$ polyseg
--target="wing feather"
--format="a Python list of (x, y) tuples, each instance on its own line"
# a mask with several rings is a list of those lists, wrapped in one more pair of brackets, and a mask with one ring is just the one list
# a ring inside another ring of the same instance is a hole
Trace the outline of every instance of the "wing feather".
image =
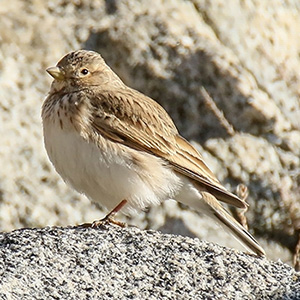
[(133, 89), (127, 88), (112, 92), (100, 90), (95, 98), (95, 94), (90, 98), (91, 104), (94, 109), (94, 114), (92, 117), (92, 125), (95, 131), (116, 142), (121, 143), (136, 150), (143, 151), (153, 154), (165, 160), (171, 164), (175, 171), (191, 178), (199, 185), (211, 193), (218, 199), (226, 203), (242, 208), (247, 207), (246, 203), (235, 195), (226, 190), (221, 184), (205, 163), (201, 155), (190, 143), (180, 136), (172, 120), (164, 109), (157, 102)]

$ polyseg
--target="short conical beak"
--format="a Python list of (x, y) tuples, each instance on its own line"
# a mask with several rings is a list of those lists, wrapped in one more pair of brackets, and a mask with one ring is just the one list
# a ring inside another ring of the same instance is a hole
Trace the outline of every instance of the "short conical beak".
[(55, 79), (59, 80), (63, 80), (65, 78), (64, 73), (61, 69), (62, 68), (56, 67), (50, 67), (45, 70)]

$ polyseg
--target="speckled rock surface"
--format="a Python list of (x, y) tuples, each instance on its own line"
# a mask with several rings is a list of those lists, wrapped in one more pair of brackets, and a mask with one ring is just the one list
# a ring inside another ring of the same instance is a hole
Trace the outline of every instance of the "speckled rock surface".
[[(140, 0), (91, 1), (87, 0), (70, 1), (60, 0), (49, 1), (37, 0), (31, 1), (11, 0), (0, 6), (0, 227), (3, 231), (23, 227), (78, 224), (100, 218), (104, 212), (102, 208), (97, 208), (84, 197), (70, 190), (55, 173), (47, 158), (43, 145), (40, 112), (42, 102), (49, 88), (51, 80), (45, 71), (46, 67), (54, 65), (65, 53), (80, 48), (93, 49), (101, 53), (108, 63), (128, 85), (140, 90), (158, 101), (169, 111), (183, 136), (193, 141), (219, 179), (233, 192), (240, 182), (248, 186), (250, 208), (247, 214), (250, 229), (262, 243), (270, 257), (291, 263), (291, 253), (296, 245), (300, 226), (299, 172), (300, 168), (300, 109), (299, 105), (300, 33), (300, 9), (298, 0), (281, 1), (273, 0), (271, 6), (268, 0), (235, 1), (177, 0), (156, 0), (152, 1)], [(168, 232), (186, 234), (232, 246), (232, 240), (226, 237), (207, 220), (170, 201), (134, 216), (129, 222), (143, 228), (162, 228)], [(200, 92), (203, 85), (236, 131), (233, 137), (229, 135), (212, 112), (205, 104)]]
[(300, 299), (300, 273), (296, 273), (292, 268), (280, 262), (274, 262), (198, 240), (151, 231), (141, 231), (136, 228), (117, 228), (110, 225), (100, 229), (58, 228), (32, 229), (24, 229), (0, 235), (0, 299), (191, 299)]

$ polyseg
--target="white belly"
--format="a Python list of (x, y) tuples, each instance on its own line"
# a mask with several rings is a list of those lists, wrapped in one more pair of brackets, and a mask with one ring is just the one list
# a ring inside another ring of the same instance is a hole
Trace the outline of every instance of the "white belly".
[[(162, 160), (151, 155), (133, 150), (121, 145), (106, 140), (100, 136), (99, 141), (102, 146), (98, 147), (92, 142), (89, 143), (76, 132), (74, 128), (71, 130), (62, 130), (58, 124), (44, 122), (44, 137), (46, 150), (50, 159), (57, 171), (65, 181), (69, 183), (79, 192), (83, 193), (92, 200), (102, 205), (111, 210), (125, 198), (128, 202), (127, 209), (143, 208), (154, 203), (158, 204), (161, 201), (173, 197), (177, 192), (180, 187), (180, 180), (172, 170), (162, 164)], [(136, 155), (143, 164), (135, 164), (132, 157)]]

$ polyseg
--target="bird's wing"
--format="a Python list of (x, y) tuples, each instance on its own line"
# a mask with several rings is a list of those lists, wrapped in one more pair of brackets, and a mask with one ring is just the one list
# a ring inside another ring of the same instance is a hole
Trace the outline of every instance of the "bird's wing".
[(93, 108), (92, 125), (95, 131), (113, 141), (121, 143), (136, 150), (148, 152), (161, 158), (167, 161), (173, 166), (174, 170), (191, 178), (211, 193), (218, 199), (224, 202), (240, 208), (248, 207), (246, 203), (235, 195), (226, 190), (220, 183), (205, 163), (201, 155), (190, 143), (180, 136), (172, 120), (165, 110), (156, 102), (150, 98), (130, 88), (125, 88), (113, 92), (101, 90), (90, 97), (90, 102)]

